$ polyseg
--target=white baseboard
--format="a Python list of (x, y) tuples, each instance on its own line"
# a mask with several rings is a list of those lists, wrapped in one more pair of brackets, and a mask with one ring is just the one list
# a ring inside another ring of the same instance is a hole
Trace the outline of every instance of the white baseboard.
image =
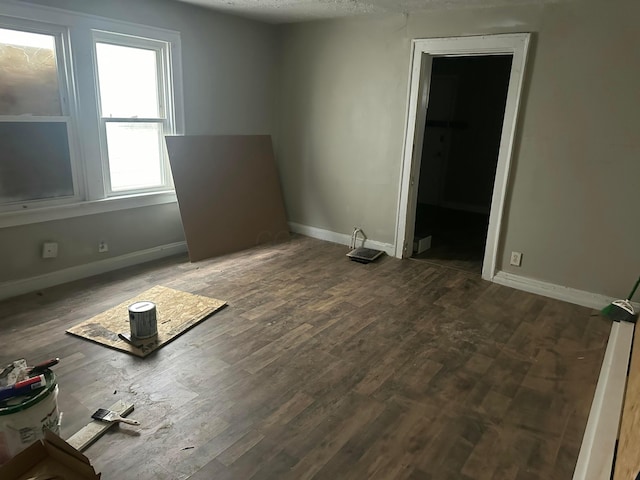
[(186, 242), (176, 242), (126, 254), (68, 268), (45, 274), (9, 282), (0, 283), (0, 300), (80, 279), (115, 270), (186, 252), (187, 250)]
[(624, 398), (629, 361), (634, 331), (634, 325), (627, 322), (613, 322), (611, 331), (602, 365), (581, 447), (572, 480), (610, 480), (612, 474), (613, 462)]
[[(339, 233), (315, 227), (300, 224), (293, 222), (289, 222), (289, 227), (292, 232), (304, 235), (310, 237), (335, 243), (345, 245), (351, 245), (351, 235)], [(395, 246), (391, 244), (381, 242), (369, 239), (366, 239), (364, 246), (374, 249), (383, 251), (390, 256), (395, 256)]]
[[(493, 277), (492, 281), (499, 284), (536, 294), (599, 310), (611, 303), (615, 298), (602, 295), (533, 279), (500, 271)], [(640, 305), (634, 302), (634, 308), (639, 309)]]

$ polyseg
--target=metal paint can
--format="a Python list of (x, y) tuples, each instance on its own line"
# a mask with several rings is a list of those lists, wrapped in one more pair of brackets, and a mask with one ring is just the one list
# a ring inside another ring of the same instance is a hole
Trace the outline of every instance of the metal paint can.
[(128, 307), (130, 328), (131, 336), (140, 339), (148, 338), (157, 335), (157, 323), (156, 306), (153, 302), (147, 301), (141, 301), (133, 304)]

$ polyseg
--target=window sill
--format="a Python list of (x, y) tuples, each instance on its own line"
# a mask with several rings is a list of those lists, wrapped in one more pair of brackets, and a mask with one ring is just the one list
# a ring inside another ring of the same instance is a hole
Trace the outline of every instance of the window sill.
[(0, 213), (0, 228), (4, 228), (43, 222), (104, 213), (121, 210), (178, 202), (174, 191), (158, 192), (123, 196), (91, 201), (84, 201), (76, 203)]

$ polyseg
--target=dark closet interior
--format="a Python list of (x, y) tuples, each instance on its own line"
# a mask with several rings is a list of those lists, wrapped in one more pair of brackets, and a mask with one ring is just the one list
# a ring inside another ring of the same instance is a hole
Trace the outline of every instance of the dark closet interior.
[(437, 57), (433, 61), (419, 181), (414, 240), (431, 237), (431, 248), (421, 253), (414, 251), (414, 257), (479, 273), (482, 267), (494, 183), (512, 59), (510, 55), (491, 56)]

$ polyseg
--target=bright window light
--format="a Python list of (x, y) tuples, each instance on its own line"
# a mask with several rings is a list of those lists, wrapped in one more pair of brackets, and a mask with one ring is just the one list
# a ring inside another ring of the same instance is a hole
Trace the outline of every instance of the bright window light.
[(34, 33), (15, 30), (4, 29), (0, 28), (0, 43), (20, 47), (40, 48), (55, 51), (55, 38), (51, 35)]
[(106, 123), (106, 131), (112, 191), (134, 190), (159, 186), (163, 185), (161, 157), (161, 135), (162, 125), (155, 123)]
[(38, 24), (37, 33), (26, 30), (34, 24), (23, 22), (24, 30), (0, 27), (0, 208), (4, 211), (32, 202), (65, 202), (73, 198), (77, 192), (69, 133), (72, 127), (64, 114), (61, 99), (62, 95), (69, 99), (64, 72), (60, 74), (56, 53), (57, 41), (64, 37), (56, 28)]
[(35, 33), (0, 28), (0, 115), (23, 115), (62, 116), (56, 55), (56, 41), (53, 35)]
[(102, 43), (96, 44), (102, 113), (102, 117), (155, 118), (159, 117), (158, 87), (157, 74), (157, 51)]
[(163, 141), (163, 136), (166, 130), (166, 121), (164, 108), (160, 100), (163, 92), (162, 74), (158, 72), (162, 57), (156, 49), (109, 43), (99, 41), (95, 43), (96, 51), (101, 119), (104, 128), (103, 133), (106, 145), (105, 157), (108, 168), (110, 192), (120, 194), (124, 192), (159, 189), (167, 186), (166, 164)]

